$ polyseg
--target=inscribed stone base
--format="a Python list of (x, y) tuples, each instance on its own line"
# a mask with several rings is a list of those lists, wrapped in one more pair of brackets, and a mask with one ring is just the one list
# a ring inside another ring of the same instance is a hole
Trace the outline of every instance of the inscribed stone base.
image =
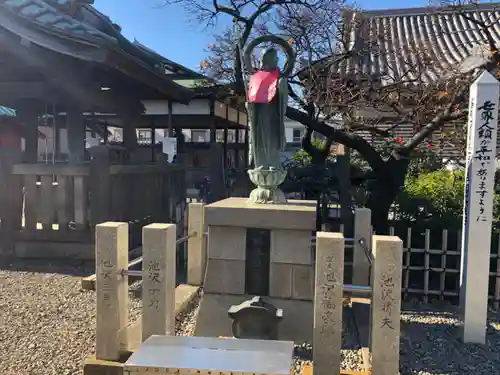
[[(233, 197), (205, 206), (205, 215), (204, 222), (209, 228), (208, 244), (209, 249), (207, 270), (204, 292), (222, 294), (241, 294), (245, 293), (282, 298), (312, 300), (313, 271), (309, 269), (312, 262), (311, 240), (312, 232), (316, 227), (316, 202), (290, 200), (287, 205), (271, 204), (267, 205), (250, 203), (244, 198)], [(255, 233), (261, 229), (271, 234), (260, 236)], [(259, 280), (265, 285), (257, 285)], [(266, 246), (268, 251), (266, 256)]]
[[(195, 336), (216, 337), (222, 336), (231, 337), (232, 333), (231, 326), (233, 321), (229, 317), (227, 311), (230, 306), (239, 304), (253, 297), (249, 295), (236, 296), (205, 293), (202, 298), (201, 302), (195, 330)], [(284, 319), (279, 323), (278, 334), (278, 340), (282, 340), (300, 342), (312, 342), (313, 320), (313, 304), (309, 301), (303, 301), (265, 297), (266, 301), (270, 302), (277, 308), (283, 309), (284, 313)]]

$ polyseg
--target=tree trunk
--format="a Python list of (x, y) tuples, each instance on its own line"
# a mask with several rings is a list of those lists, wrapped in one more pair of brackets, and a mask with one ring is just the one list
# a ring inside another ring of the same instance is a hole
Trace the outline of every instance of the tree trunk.
[(375, 183), (370, 192), (368, 199), (367, 206), (372, 210), (372, 225), (377, 234), (388, 235), (388, 217), (391, 206), (403, 187), (409, 164), (409, 159), (405, 158), (397, 158), (391, 157), (386, 163), (385, 173), (377, 173)]

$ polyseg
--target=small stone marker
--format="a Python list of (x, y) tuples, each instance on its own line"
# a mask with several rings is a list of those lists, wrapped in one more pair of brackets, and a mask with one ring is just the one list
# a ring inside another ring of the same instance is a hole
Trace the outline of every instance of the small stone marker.
[(143, 272), (142, 295), (142, 334), (143, 342), (153, 335), (175, 335), (175, 304), (176, 270), (176, 224), (151, 224), (143, 228)]
[(194, 236), (188, 239), (188, 263), (187, 276), (188, 284), (200, 286), (203, 284), (207, 260), (206, 247), (206, 239), (204, 234), (205, 230), (204, 223), (204, 203), (190, 203), (188, 206), (188, 234), (194, 234)]
[(128, 277), (123, 276), (119, 273), (128, 267), (128, 223), (107, 222), (96, 226), (96, 293), (97, 297), (96, 312), (96, 357), (100, 360), (119, 360), (120, 341), (117, 334), (128, 325)]
[(283, 310), (277, 308), (263, 299), (262, 297), (256, 296), (250, 300), (245, 301), (238, 305), (234, 305), (229, 308), (228, 313), (229, 317), (233, 319), (232, 331), (234, 338), (270, 340), (278, 340), (278, 325), (283, 316)]
[(491, 235), (496, 162), (499, 92), (499, 83), (497, 79), (486, 71), (471, 85), (470, 92), (467, 143), (465, 194), (464, 204), (460, 288), (460, 303), (464, 318), (463, 338), (464, 342), (485, 344), (487, 319), (489, 274), (490, 270)]
[(313, 349), (314, 375), (332, 375), (339, 374), (341, 362), (340, 354), (342, 342), (342, 320), (343, 298), (344, 258), (344, 236), (340, 233), (318, 232), (316, 242), (316, 263), (313, 334)]
[(370, 342), (372, 357), (372, 375), (399, 375), (400, 312), (401, 302), (401, 289), (403, 244), (400, 238), (392, 236), (373, 236), (373, 254), (374, 258), (372, 272), (373, 288), (371, 314), (371, 337)]

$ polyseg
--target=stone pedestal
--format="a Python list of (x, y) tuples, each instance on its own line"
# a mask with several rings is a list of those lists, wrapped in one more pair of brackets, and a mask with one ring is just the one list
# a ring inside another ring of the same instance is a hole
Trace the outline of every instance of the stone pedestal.
[(204, 289), (205, 293), (228, 294), (238, 295), (251, 294), (287, 299), (312, 300), (313, 296), (314, 271), (312, 264), (311, 238), (316, 226), (316, 203), (312, 201), (291, 201), (286, 205), (249, 203), (246, 198), (230, 198), (205, 206), (204, 222), (208, 227), (208, 263)]

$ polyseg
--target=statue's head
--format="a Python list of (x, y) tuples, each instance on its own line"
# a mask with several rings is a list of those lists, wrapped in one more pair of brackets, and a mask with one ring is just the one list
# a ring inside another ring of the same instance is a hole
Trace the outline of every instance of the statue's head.
[(261, 57), (261, 67), (259, 67), (263, 70), (269, 70), (276, 69), (278, 66), (278, 54), (276, 49), (274, 48), (267, 48), (267, 49), (263, 51), (263, 53)]

